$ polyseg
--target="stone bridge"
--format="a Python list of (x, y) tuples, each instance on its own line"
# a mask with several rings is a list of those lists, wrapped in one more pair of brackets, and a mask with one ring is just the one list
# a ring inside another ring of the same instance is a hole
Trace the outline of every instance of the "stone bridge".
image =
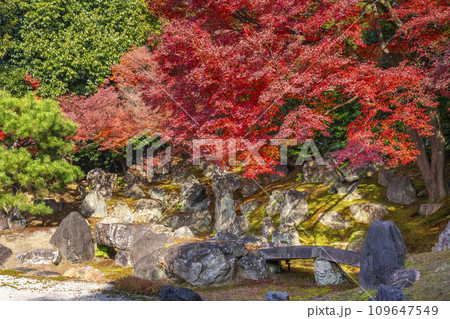
[(265, 248), (257, 250), (266, 261), (279, 261), (284, 260), (288, 261), (296, 259), (313, 259), (318, 258), (341, 264), (345, 264), (353, 266), (360, 267), (360, 261), (361, 255), (360, 253), (347, 250), (343, 250), (328, 246), (285, 246), (281, 247)]

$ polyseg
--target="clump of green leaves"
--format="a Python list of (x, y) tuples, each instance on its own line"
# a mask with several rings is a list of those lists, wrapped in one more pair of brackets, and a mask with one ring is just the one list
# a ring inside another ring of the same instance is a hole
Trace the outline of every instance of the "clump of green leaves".
[(47, 191), (56, 192), (63, 190), (66, 185), (82, 178), (83, 174), (79, 168), (70, 164), (67, 160), (73, 151), (74, 144), (67, 139), (75, 134), (76, 125), (64, 117), (55, 101), (42, 99), (38, 100), (32, 94), (22, 98), (14, 98), (8, 93), (0, 92), (0, 208), (8, 211), (14, 207), (33, 213), (51, 213), (50, 209), (43, 204), (35, 205), (32, 198), (44, 196)]

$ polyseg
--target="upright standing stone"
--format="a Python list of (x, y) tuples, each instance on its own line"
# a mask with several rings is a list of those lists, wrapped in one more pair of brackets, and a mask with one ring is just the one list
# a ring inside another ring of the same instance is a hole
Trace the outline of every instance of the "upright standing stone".
[(386, 194), (389, 201), (396, 203), (403, 204), (410, 204), (416, 200), (416, 190), (410, 178), (403, 176), (394, 176), (390, 181), (387, 190)]
[(64, 218), (59, 226), (51, 238), (50, 243), (56, 247), (71, 263), (81, 263), (89, 261), (93, 258), (95, 253), (94, 246), (94, 242), (89, 223), (77, 212), (73, 212)]
[(280, 215), (280, 224), (286, 225), (295, 226), (307, 219), (309, 207), (304, 195), (300, 192), (294, 189), (290, 189), (285, 196), (284, 204), (281, 210)]
[(111, 199), (112, 197), (112, 185), (107, 175), (102, 169), (98, 168), (89, 171), (86, 178), (88, 185), (92, 187), (97, 191), (106, 199)]
[(404, 267), (405, 256), (407, 252), (405, 244), (400, 231), (393, 221), (384, 221), (376, 220), (370, 227), (365, 241), (363, 245), (361, 256), (361, 264), (359, 276), (361, 286), (365, 288), (375, 288), (382, 284), (389, 284), (391, 276), (395, 271)]
[(315, 278), (317, 285), (336, 285), (343, 284), (347, 282), (347, 277), (345, 273), (338, 264), (327, 260), (317, 259), (314, 262), (314, 272)]
[(105, 200), (101, 194), (97, 190), (92, 190), (85, 198), (80, 208), (80, 213), (85, 217), (91, 217), (98, 218), (103, 217), (107, 215), (107, 205)]
[(438, 242), (433, 249), (433, 251), (442, 251), (446, 250), (450, 248), (450, 220), (446, 227), (439, 236), (439, 238)]

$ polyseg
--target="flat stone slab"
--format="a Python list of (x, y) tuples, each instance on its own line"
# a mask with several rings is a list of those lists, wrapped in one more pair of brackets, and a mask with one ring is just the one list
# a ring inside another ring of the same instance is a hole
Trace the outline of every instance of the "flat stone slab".
[(359, 267), (361, 255), (360, 253), (336, 248), (329, 246), (285, 246), (281, 247), (265, 248), (257, 250), (265, 260), (282, 260), (305, 259), (312, 259), (319, 258), (335, 262)]

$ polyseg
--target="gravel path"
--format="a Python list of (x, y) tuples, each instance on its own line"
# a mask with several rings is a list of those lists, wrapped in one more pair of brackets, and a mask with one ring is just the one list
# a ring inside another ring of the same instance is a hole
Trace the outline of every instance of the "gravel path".
[(4, 275), (0, 275), (0, 300), (5, 300), (26, 301), (30, 300), (43, 301), (49, 300), (64, 301), (74, 301), (78, 300), (85, 301), (112, 301), (133, 300), (123, 296), (107, 292), (114, 287), (110, 284), (100, 284), (88, 282), (76, 281), (61, 281), (45, 279), (40, 280), (33, 278), (22, 277), (18, 278)]

